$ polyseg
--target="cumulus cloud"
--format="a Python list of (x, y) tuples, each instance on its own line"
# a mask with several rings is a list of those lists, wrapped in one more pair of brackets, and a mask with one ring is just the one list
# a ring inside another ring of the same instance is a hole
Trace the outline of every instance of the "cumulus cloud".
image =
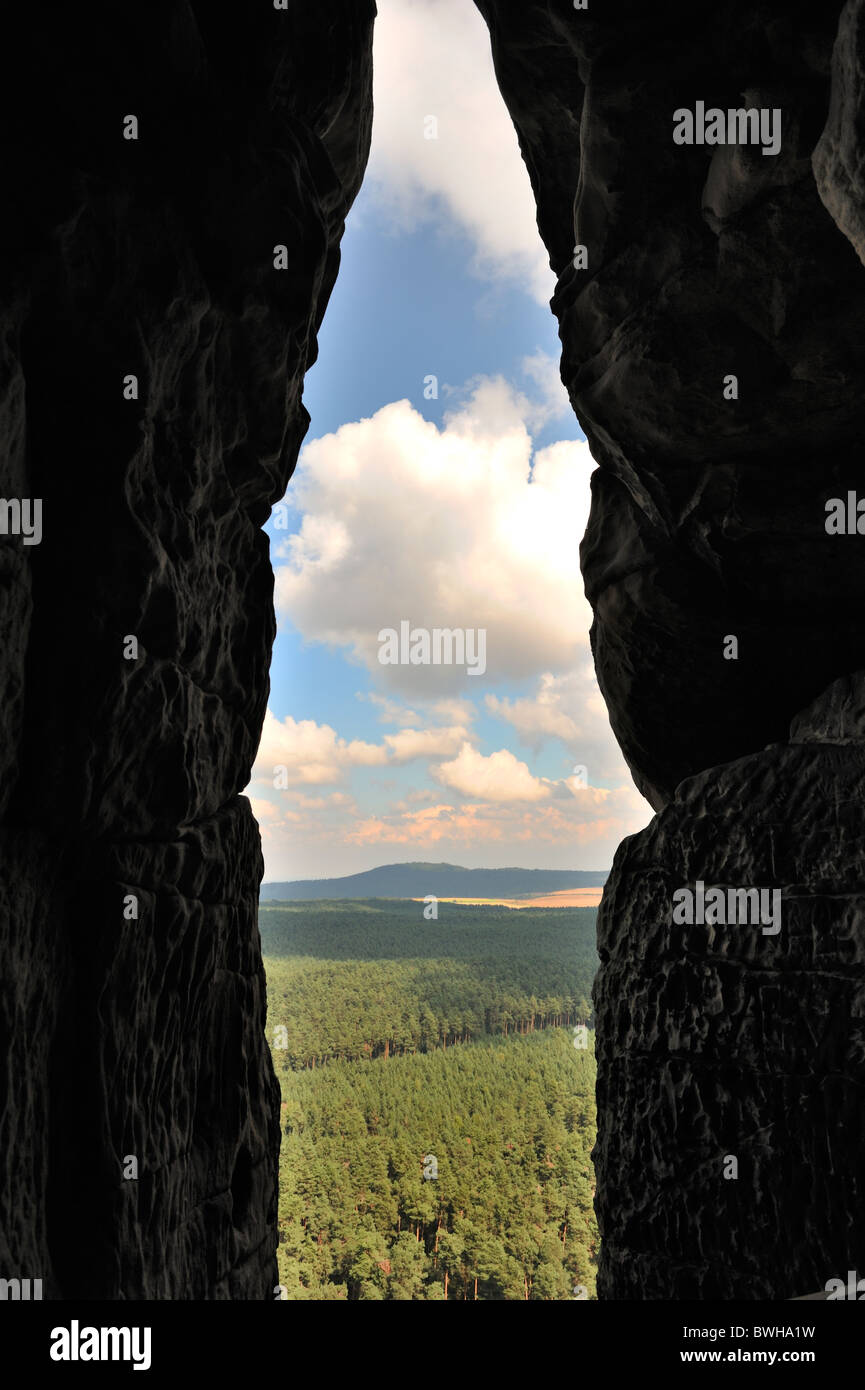
[[(548, 860), (557, 859), (561, 866), (572, 867), (575, 853), (587, 867), (607, 865), (620, 839), (644, 827), (651, 814), (643, 800), (632, 786), (612, 790), (588, 789), (567, 801), (554, 800), (529, 805), (478, 801), (460, 806), (440, 800), (414, 811), (396, 810), (389, 814), (358, 817), (345, 837), (349, 843), (381, 850), (423, 844), (435, 845), (441, 852), (477, 856), (487, 863), (509, 863), (533, 843), (544, 843)], [(505, 852), (491, 855), (493, 845)]]
[(308, 786), (296, 785), (251, 800), (260, 825), (269, 879), (328, 876), (367, 868), (376, 863), (436, 854), (452, 862), (506, 866), (526, 860), (563, 868), (607, 866), (620, 839), (643, 828), (652, 813), (632, 785), (605, 789), (537, 778), (506, 749), (484, 758), (469, 747), (452, 759), (436, 787), (417, 787), (377, 811), (343, 791), (310, 793)]
[(420, 717), (414, 710), (388, 697), (380, 695), (374, 692), (356, 692), (356, 699), (373, 704), (379, 711), (378, 718), (381, 723), (392, 724), (409, 727), (420, 722)]
[(486, 695), (486, 705), (491, 712), (512, 725), (524, 741), (538, 749), (546, 737), (556, 737), (575, 749), (579, 741), (579, 725), (570, 709), (563, 707), (559, 691), (556, 687), (556, 678), (546, 673), (541, 679), (539, 692), (535, 697), (513, 700)]
[(289, 785), (318, 785), (339, 782), (350, 767), (379, 765), (387, 762), (388, 754), (384, 747), (357, 740), (347, 741), (339, 737), (333, 728), (308, 720), (295, 721), (290, 715), (280, 722), (269, 709), (265, 716), (262, 737), (253, 771), (253, 782), (273, 780), (275, 767), (285, 768), (285, 779)]
[[(277, 768), (283, 786), (294, 787), (325, 785), (340, 782), (352, 768), (363, 767), (394, 766), (425, 758), (451, 758), (466, 744), (469, 734), (465, 726), (442, 726), (429, 729), (404, 729), (395, 734), (386, 734), (381, 744), (341, 738), (332, 727), (309, 720), (296, 721), (290, 715), (281, 721), (268, 709), (250, 786), (273, 785)], [(275, 812), (266, 798), (252, 798), (261, 809), (261, 818), (271, 818)], [(324, 805), (324, 801), (307, 798), (301, 803), (308, 809)], [(326, 804), (334, 804), (331, 797)]]
[(457, 698), (446, 698), (431, 702), (430, 713), (434, 720), (444, 722), (470, 724), (475, 717), (475, 708), (469, 700)]
[(464, 745), (468, 735), (463, 726), (448, 728), (440, 728), (428, 730), (405, 729), (396, 734), (385, 736), (384, 743), (389, 751), (393, 762), (401, 763), (423, 757), (450, 757)]
[(573, 669), (560, 677), (548, 672), (541, 675), (532, 694), (514, 699), (487, 694), (485, 700), (487, 711), (513, 728), (523, 744), (537, 752), (550, 740), (557, 740), (563, 744), (574, 761), (586, 767), (589, 781), (627, 781), (630, 774), (610, 729), (608, 712), (597, 686), (591, 659), (584, 656)]
[[(403, 401), (385, 406), (370, 419), (354, 422), (304, 446), (292, 493), (304, 516), (300, 530), (277, 547), (276, 600), (278, 613), (309, 639), (344, 647), (371, 672), (380, 690), (417, 699), (453, 698), (502, 679), (535, 677), (540, 670), (560, 675), (574, 667), (579, 649), (586, 652), (591, 618), (579, 572), (578, 542), (587, 522), (593, 464), (586, 442), (563, 440), (533, 454), (524, 401), (503, 379), (479, 380), (467, 402), (446, 416), (441, 430)], [(404, 619), (415, 627), (486, 630), (486, 675), (468, 677), (465, 668), (443, 665), (381, 665), (378, 631), (398, 628)]]
[(488, 756), (484, 756), (465, 742), (455, 759), (432, 769), (432, 776), (441, 783), (469, 797), (488, 802), (533, 802), (550, 797), (551, 788), (549, 783), (534, 776), (525, 763), (520, 761), (507, 749), (499, 750)]
[(457, 698), (447, 698), (425, 702), (422, 714), (398, 701), (374, 692), (356, 692), (356, 699), (373, 704), (379, 711), (378, 718), (381, 723), (410, 728), (425, 723), (436, 725), (447, 723), (467, 726), (475, 717), (475, 709), (469, 700)]
[[(536, 211), (527, 171), (520, 155), (516, 134), (495, 79), (488, 29), (470, 0), (379, 0), (375, 45), (373, 144), (366, 185), (394, 225), (410, 230), (423, 221), (455, 222), (475, 244), (475, 270), (488, 277), (508, 277), (525, 287), (540, 303), (547, 303), (556, 285), (536, 224)], [(425, 138), (428, 116), (437, 122), (437, 138)]]

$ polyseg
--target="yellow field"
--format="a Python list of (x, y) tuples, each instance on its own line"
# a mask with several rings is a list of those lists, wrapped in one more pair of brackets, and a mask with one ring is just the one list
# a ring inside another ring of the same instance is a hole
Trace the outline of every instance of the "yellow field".
[[(520, 899), (443, 897), (438, 901), (469, 905), (494, 905), (517, 909), (532, 907), (593, 907), (599, 904), (603, 890), (600, 886), (577, 889), (571, 889)], [(413, 901), (424, 901), (421, 897)]]

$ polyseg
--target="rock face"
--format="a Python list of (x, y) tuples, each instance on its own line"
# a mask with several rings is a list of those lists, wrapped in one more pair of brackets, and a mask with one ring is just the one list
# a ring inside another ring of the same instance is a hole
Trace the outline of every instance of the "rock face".
[[(538, 204), (538, 222), (559, 279), (553, 306), (561, 325), (563, 378), (597, 461), (590, 521), (581, 551), (598, 679), (633, 778), (658, 812), (652, 826), (620, 847), (599, 916), (597, 1204), (603, 1239), (599, 1292), (603, 1298), (786, 1298), (813, 1293), (865, 1260), (865, 1185), (861, 1165), (865, 1084), (865, 749), (862, 608), (865, 578), (860, 535), (827, 534), (827, 501), (861, 489), (865, 399), (865, 4), (726, 1), (708, 8), (627, 0), (575, 10), (571, 4), (475, 0), (489, 25), (499, 83), (514, 120)], [(758, 925), (675, 925), (672, 895), (694, 883), (782, 890), (782, 930), (770, 936)], [(698, 106), (781, 112), (781, 146), (675, 144), (674, 112)]]
[(365, 169), (370, 133), (372, 0), (290, 0), (286, 11), (167, 1), (164, 5), (28, 16), (30, 40), (5, 52), (0, 383), (0, 491), (5, 499), (42, 499), (42, 542), (0, 534), (0, 956), (3, 962), (0, 1023), (0, 1278), (42, 1279), (45, 1298), (261, 1299), (274, 1297), (279, 1097), (265, 1039), (265, 994), (256, 916), (261, 859), (257, 826), (243, 797), (264, 716), (274, 624), (268, 542), (260, 527), (287, 485), (308, 420), (300, 393), (338, 267), (343, 223)]

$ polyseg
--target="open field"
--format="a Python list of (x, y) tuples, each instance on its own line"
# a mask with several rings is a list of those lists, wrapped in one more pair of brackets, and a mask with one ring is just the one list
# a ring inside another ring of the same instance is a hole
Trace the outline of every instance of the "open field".
[[(450, 897), (439, 898), (439, 901), (465, 905), (501, 906), (516, 909), (528, 908), (577, 907), (596, 907), (600, 903), (603, 887), (587, 887), (589, 888), (572, 889), (522, 898), (472, 898)], [(414, 899), (414, 901), (423, 901), (423, 899)]]

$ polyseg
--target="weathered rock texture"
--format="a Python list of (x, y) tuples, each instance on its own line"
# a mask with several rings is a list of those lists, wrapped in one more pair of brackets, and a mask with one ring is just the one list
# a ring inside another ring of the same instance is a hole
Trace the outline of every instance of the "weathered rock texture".
[[(38, 547), (0, 536), (0, 1052), (0, 1277), (43, 1278), (46, 1298), (260, 1299), (274, 1296), (279, 1099), (265, 1038), (265, 996), (256, 913), (261, 860), (257, 826), (243, 797), (264, 716), (274, 624), (268, 542), (260, 528), (288, 482), (308, 420), (300, 400), (303, 378), (338, 267), (343, 221), (364, 171), (370, 132), (372, 0), (291, 0), (287, 9), (168, 1), (143, 7), (107, 5), (28, 15), (30, 43), (4, 45), (3, 215), (0, 225), (0, 494), (44, 500), (44, 538)], [(125, 116), (138, 116), (138, 141), (123, 139)], [(138, 376), (139, 399), (124, 400), (125, 375)], [(288, 270), (274, 269), (274, 246), (288, 246)], [(138, 897), (138, 921), (123, 918), (126, 896)], [(127, 634), (138, 638), (138, 659), (123, 659)], [(138, 1180), (122, 1176), (127, 1155), (138, 1158)]]
[[(599, 917), (597, 1207), (604, 1237), (599, 1292), (605, 1298), (785, 1298), (812, 1293), (853, 1267), (865, 1273), (865, 723), (863, 537), (826, 535), (825, 502), (860, 487), (865, 426), (865, 8), (860, 1), (692, 4), (594, 3), (577, 12), (569, 0), (476, 0), (490, 26), (495, 64), (536, 193), (540, 226), (559, 280), (554, 302), (563, 344), (563, 377), (599, 465), (581, 563), (595, 615), (592, 637), (599, 682), (634, 778), (659, 813), (651, 826), (620, 847)], [(751, 927), (673, 927), (672, 892), (695, 881), (782, 889), (782, 927), (777, 937)], [(782, 109), (782, 151), (673, 144), (673, 111), (697, 104)], [(723, 660), (724, 637), (738, 636), (739, 660)], [(738, 1157), (738, 1180), (723, 1179), (725, 1154)], [(723, 399), (726, 375), (738, 377), (738, 400)], [(587, 247), (588, 270), (573, 268), (576, 244)]]

